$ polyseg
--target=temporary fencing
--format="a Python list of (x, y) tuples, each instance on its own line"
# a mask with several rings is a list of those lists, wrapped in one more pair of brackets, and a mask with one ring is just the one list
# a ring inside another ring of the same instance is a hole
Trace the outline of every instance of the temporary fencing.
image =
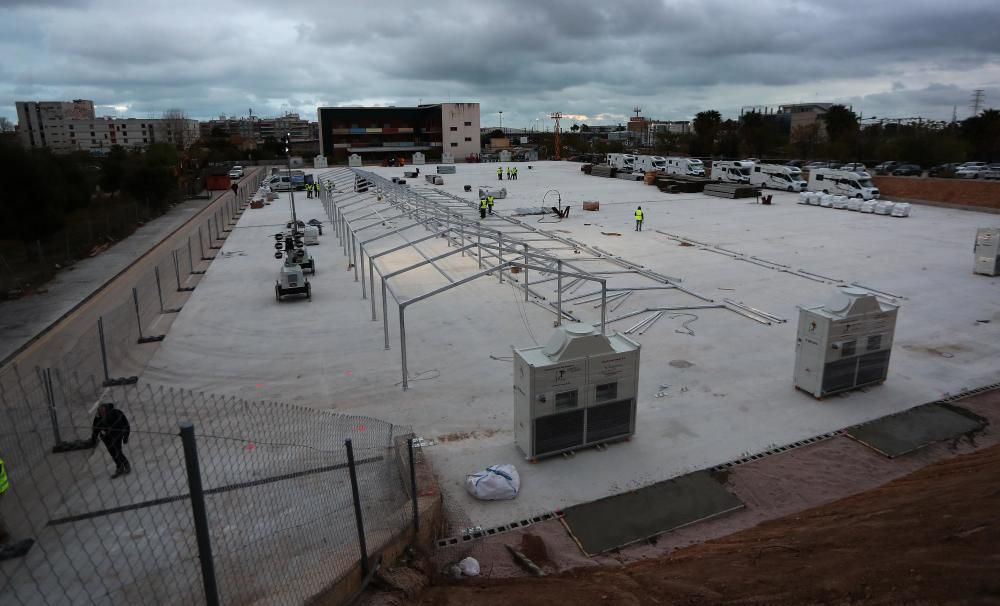
[[(137, 378), (174, 312), (178, 312), (249, 199), (261, 177), (254, 176), (240, 197), (230, 196), (174, 237), (175, 247), (160, 253), (154, 264), (124, 294), (102, 309), (96, 323), (76, 330), (74, 340), (47, 351), (32, 368), (10, 364), (0, 370), (0, 449), (12, 486), (0, 501), (0, 513), (16, 541), (31, 538), (35, 543), (25, 556), (0, 562), (0, 604), (223, 603), (301, 603), (323, 593), (356, 566), (369, 572), (369, 556), (389, 541), (417, 528), (415, 478), (409, 429), (367, 417), (349, 416), (272, 402), (260, 403), (140, 383)], [(112, 402), (130, 418), (131, 436), (124, 450), (131, 462), (132, 473), (112, 479), (113, 462), (104, 446), (91, 444), (92, 425), (99, 402)]]
[[(36, 542), (26, 556), (0, 563), (0, 602), (5, 604), (204, 603), (302, 603), (322, 594), (358, 565), (367, 570), (371, 553), (414, 529), (414, 481), (409, 428), (366, 417), (344, 415), (274, 402), (255, 402), (145, 384), (102, 387), (99, 379), (53, 376), (41, 372), (8, 377), (0, 394), (0, 447), (12, 484), (1, 505), (15, 540), (32, 539)], [(123, 450), (131, 463), (131, 474), (110, 478), (114, 466), (105, 446), (89, 444), (92, 417), (98, 402), (111, 402), (128, 416), (132, 431)], [(48, 403), (66, 398), (77, 414), (53, 424)]]

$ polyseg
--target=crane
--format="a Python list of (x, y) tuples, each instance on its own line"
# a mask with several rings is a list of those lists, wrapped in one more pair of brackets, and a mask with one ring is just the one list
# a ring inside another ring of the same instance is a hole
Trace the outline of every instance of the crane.
[(561, 112), (554, 112), (549, 116), (555, 121), (554, 134), (555, 160), (560, 160), (560, 120), (563, 116)]

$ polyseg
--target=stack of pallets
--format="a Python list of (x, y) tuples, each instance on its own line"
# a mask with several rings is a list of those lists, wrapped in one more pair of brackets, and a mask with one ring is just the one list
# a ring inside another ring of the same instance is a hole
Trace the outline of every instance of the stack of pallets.
[(614, 177), (617, 171), (611, 166), (607, 165), (596, 165), (596, 164), (591, 167), (591, 175), (601, 177)]
[(701, 192), (705, 188), (706, 184), (712, 184), (710, 180), (705, 178), (676, 175), (660, 175), (655, 179), (654, 184), (662, 191), (668, 193), (696, 193)]
[(726, 198), (741, 198), (756, 197), (759, 190), (753, 186), (744, 184), (728, 183), (710, 183), (704, 186), (703, 194), (712, 196)]

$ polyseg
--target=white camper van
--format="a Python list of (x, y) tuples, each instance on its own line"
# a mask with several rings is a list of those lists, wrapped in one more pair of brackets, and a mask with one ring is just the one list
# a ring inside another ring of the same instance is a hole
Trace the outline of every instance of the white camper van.
[(834, 169), (817, 169), (810, 171), (808, 189), (812, 191), (821, 191), (825, 193), (845, 195), (851, 198), (858, 198), (866, 200), (878, 199), (880, 194), (867, 173), (859, 173)]
[(750, 182), (750, 173), (754, 163), (745, 161), (718, 161), (712, 163), (711, 172), (711, 179), (719, 182), (740, 183), (746, 184)]
[(750, 173), (750, 184), (759, 187), (783, 190), (790, 192), (796, 192), (805, 191), (807, 187), (807, 182), (802, 180), (787, 166), (771, 164), (755, 164)]
[(622, 172), (633, 172), (635, 165), (635, 156), (631, 154), (612, 153), (607, 155), (607, 164)]
[(701, 160), (683, 157), (665, 157), (666, 167), (666, 172), (669, 174), (704, 177), (705, 173), (704, 165)]
[(660, 156), (642, 155), (638, 155), (635, 160), (634, 170), (644, 172), (648, 171), (663, 172), (667, 170), (665, 158)]

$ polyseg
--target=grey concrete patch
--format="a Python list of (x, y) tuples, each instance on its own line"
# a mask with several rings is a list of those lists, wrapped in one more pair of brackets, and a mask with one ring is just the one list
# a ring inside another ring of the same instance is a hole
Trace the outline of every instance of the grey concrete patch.
[(700, 471), (650, 486), (566, 509), (564, 521), (585, 553), (595, 555), (729, 512), (742, 508), (742, 502), (726, 490), (707, 471)]
[(946, 405), (932, 403), (917, 407), (907, 411), (882, 418), (847, 430), (847, 435), (891, 459), (922, 448), (930, 444), (953, 438), (982, 429), (986, 425), (986, 421)]

